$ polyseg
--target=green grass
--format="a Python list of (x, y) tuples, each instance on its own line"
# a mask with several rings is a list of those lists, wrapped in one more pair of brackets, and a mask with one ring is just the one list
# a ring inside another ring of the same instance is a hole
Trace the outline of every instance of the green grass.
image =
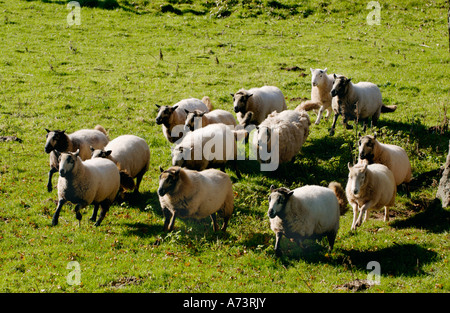
[[(282, 245), (284, 256), (278, 260), (273, 253), (274, 237), (267, 218), (268, 191), (271, 184), (293, 188), (308, 184), (327, 185), (331, 180), (346, 184), (347, 164), (354, 157), (355, 131), (344, 131), (339, 123), (334, 137), (327, 136), (331, 120), (312, 126), (310, 136), (294, 163), (282, 165), (276, 173), (261, 173), (255, 161), (246, 161), (240, 166), (244, 177), (239, 181), (232, 170), (227, 170), (234, 182), (235, 210), (226, 234), (213, 233), (209, 218), (199, 222), (178, 219), (174, 233), (163, 234), (163, 218), (157, 196), (159, 166), (170, 167), (170, 146), (155, 121), (157, 104), (171, 105), (184, 98), (210, 96), (215, 107), (231, 111), (231, 91), (267, 84), (281, 87), (291, 110), (310, 95), (310, 68), (322, 68), (351, 77), (355, 81), (372, 81), (380, 87), (385, 103), (398, 105), (397, 112), (382, 115), (379, 125), (380, 140), (404, 146), (410, 157), (414, 176), (439, 167), (445, 162), (450, 134), (431, 133), (428, 128), (440, 125), (444, 118), (444, 108), (449, 106), (450, 67), (449, 62), (446, 1), (399, 1), (382, 5), (380, 26), (366, 24), (366, 2), (318, 1), (198, 0), (142, 1), (93, 1), (81, 8), (81, 25), (67, 26), (68, 10), (64, 1), (20, 1), (2, 0), (0, 17), (0, 136), (15, 135), (24, 142), (0, 142), (0, 292), (338, 292), (336, 286), (357, 278), (366, 279), (368, 261), (378, 261), (381, 267), (381, 283), (366, 292), (450, 292), (449, 269), (449, 210), (426, 209), (435, 196), (439, 177), (415, 189), (410, 201), (400, 189), (390, 223), (383, 223), (381, 214), (375, 214), (355, 233), (350, 232), (352, 213), (344, 214), (334, 251), (327, 252), (327, 242), (309, 241), (303, 249), (284, 239)], [(56, 207), (57, 192), (46, 192), (48, 156), (44, 151), (45, 128), (75, 130), (102, 124), (113, 138), (123, 134), (133, 134), (143, 137), (151, 147), (151, 166), (142, 183), (140, 197), (113, 206), (100, 227), (96, 228), (88, 220), (92, 207), (84, 211), (80, 228), (69, 203), (63, 208), (58, 226), (51, 228), (51, 218)], [(66, 268), (70, 261), (80, 262), (81, 285), (69, 285), (66, 280), (72, 269)], [(281, 67), (299, 66), (301, 71), (284, 71)]]

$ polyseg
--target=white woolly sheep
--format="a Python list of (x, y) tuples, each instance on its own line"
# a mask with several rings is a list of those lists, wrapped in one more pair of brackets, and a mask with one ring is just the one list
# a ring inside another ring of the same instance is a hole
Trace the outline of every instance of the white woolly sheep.
[(385, 165), (391, 170), (394, 176), (396, 185), (398, 186), (405, 182), (408, 198), (411, 198), (409, 187), (409, 182), (411, 181), (412, 177), (411, 165), (407, 153), (403, 148), (396, 145), (388, 144), (384, 144), (378, 141), (375, 136), (367, 135), (359, 139), (359, 162), (363, 162), (360, 160), (367, 160), (369, 164), (378, 163)]
[(233, 114), (227, 111), (218, 109), (208, 112), (197, 110), (190, 112), (186, 109), (187, 116), (185, 126), (192, 131), (199, 128), (204, 127), (210, 124), (219, 123), (224, 123), (222, 124), (233, 126), (233, 130), (237, 123), (233, 115)]
[[(380, 164), (372, 164), (368, 165), (367, 161), (352, 166), (348, 162), (349, 173), (346, 188), (346, 194), (349, 202), (353, 209), (353, 222), (351, 228), (353, 231), (367, 219), (367, 212), (371, 209), (378, 210), (385, 206), (385, 212), (384, 221), (389, 221), (389, 207), (394, 205), (396, 193), (396, 186), (393, 173), (384, 165)], [(364, 214), (364, 220), (361, 219)]]
[(273, 185), (270, 187), (269, 206), (268, 214), (271, 228), (276, 233), (275, 251), (277, 256), (281, 256), (280, 242), (282, 235), (295, 240), (299, 245), (303, 239), (314, 238), (321, 238), (325, 235), (328, 239), (330, 250), (333, 249), (335, 240), (339, 227), (339, 217), (347, 211), (347, 203), (344, 190), (340, 184), (336, 182), (331, 182), (328, 188), (315, 185), (304, 186), (293, 190), (283, 187), (275, 189)]
[(230, 94), (233, 98), (233, 104), (236, 115), (240, 124), (244, 118), (244, 117), (247, 112), (254, 112), (250, 123), (258, 126), (268, 115), (274, 111), (280, 112), (287, 109), (284, 96), (279, 88), (272, 86), (264, 86), (259, 88), (252, 88), (249, 90), (241, 89), (234, 94)]
[(314, 69), (310, 68), (312, 76), (311, 82), (312, 86), (311, 93), (311, 100), (304, 101), (300, 104), (300, 108), (308, 111), (312, 109), (319, 109), (317, 117), (315, 123), (317, 125), (319, 124), (324, 110), (327, 110), (326, 118), (328, 118), (332, 110), (332, 100), (331, 91), (333, 86), (334, 78), (333, 74), (327, 74), (327, 68), (323, 69)]
[(90, 148), (91, 146), (97, 149), (101, 149), (108, 144), (109, 140), (107, 136), (106, 131), (102, 126), (98, 125), (93, 129), (84, 129), (76, 131), (69, 135), (65, 133), (65, 130), (52, 130), (45, 129), (47, 132), (46, 137), (45, 152), (49, 154), (50, 170), (48, 174), (48, 179), (47, 188), (50, 193), (52, 190), (52, 175), (58, 171), (59, 158), (60, 152), (74, 152), (79, 149), (81, 159), (84, 160), (91, 158), (91, 152)]
[[(184, 125), (187, 117), (186, 110), (190, 112), (197, 109), (198, 110), (206, 112), (209, 112), (207, 105), (201, 100), (194, 98), (190, 98), (188, 99), (184, 99), (180, 101), (173, 106), (160, 106), (156, 104), (156, 106), (158, 109), (158, 113), (156, 118), (156, 122), (159, 126), (161, 123), (164, 135), (169, 142), (173, 143), (179, 140), (183, 137), (185, 133), (185, 129)], [(206, 102), (210, 105), (210, 101), (203, 100)], [(209, 99), (210, 98), (204, 97), (204, 99)]]
[(52, 226), (58, 225), (58, 219), (63, 205), (68, 201), (76, 205), (75, 209), (76, 217), (80, 222), (82, 217), (79, 211), (83, 208), (92, 203), (94, 204), (94, 209), (90, 220), (95, 222), (99, 206), (101, 206), (101, 212), (99, 217), (94, 226), (99, 226), (107, 213), (117, 194), (120, 186), (120, 175), (117, 166), (110, 160), (101, 158), (89, 159), (83, 162), (79, 156), (79, 149), (74, 153), (62, 153), (59, 166), (58, 193), (58, 205), (52, 219)]
[(173, 231), (175, 217), (201, 219), (211, 215), (214, 231), (218, 230), (216, 218), (216, 211), (225, 219), (221, 230), (225, 232), (230, 218), (234, 209), (234, 194), (232, 188), (232, 182), (227, 174), (215, 169), (209, 169), (200, 172), (182, 168), (177, 166), (164, 171), (160, 166), (160, 172), (158, 194), (161, 207), (165, 217), (164, 226), (164, 231)]
[[(133, 189), (135, 194), (139, 193), (139, 187), (142, 180), (143, 176), (147, 171), (149, 167), (150, 157), (150, 151), (148, 145), (144, 139), (134, 135), (122, 135), (109, 142), (107, 146), (105, 146), (103, 150), (93, 150), (92, 154), (92, 158), (99, 157), (107, 158), (116, 164), (120, 172), (125, 173), (131, 180), (127, 179), (124, 183), (124, 176), (121, 174), (121, 187), (125, 189)], [(134, 184), (133, 178), (136, 178), (136, 184)]]
[(210, 167), (219, 167), (224, 170), (225, 165), (229, 160), (234, 162), (237, 177), (240, 178), (240, 173), (237, 167), (237, 141), (240, 131), (231, 130), (228, 126), (222, 123), (216, 124), (211, 124), (205, 127), (197, 129), (186, 134), (182, 141), (175, 146), (172, 152), (172, 166), (178, 166), (185, 167), (189, 169), (201, 171)]
[(334, 135), (335, 125), (338, 117), (342, 114), (343, 116), (343, 123), (347, 129), (351, 129), (353, 127), (347, 124), (348, 119), (349, 120), (363, 121), (365, 130), (368, 119), (371, 118), (371, 125), (376, 126), (381, 113), (395, 112), (397, 105), (387, 106), (382, 103), (382, 95), (377, 85), (369, 82), (360, 82), (356, 84), (353, 84), (350, 79), (342, 75), (338, 76), (334, 75), (335, 80), (331, 92), (332, 97), (336, 97), (336, 101), (332, 101), (332, 107), (335, 114), (333, 119), (333, 123), (330, 131), (330, 135)]
[[(286, 110), (279, 113), (273, 112), (257, 127), (257, 131), (253, 135), (253, 147), (257, 150), (259, 162), (276, 162), (273, 157), (278, 158), (278, 163), (290, 162), (301, 149), (309, 134), (309, 127), (311, 124), (309, 116), (305, 110)], [(263, 155), (266, 153), (270, 154), (270, 160)], [(273, 147), (275, 150), (271, 151)]]

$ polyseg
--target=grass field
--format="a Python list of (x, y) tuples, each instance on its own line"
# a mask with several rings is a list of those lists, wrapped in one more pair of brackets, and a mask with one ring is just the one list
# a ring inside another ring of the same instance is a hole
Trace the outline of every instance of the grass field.
[[(281, 165), (277, 172), (260, 172), (256, 161), (243, 161), (240, 166), (243, 176), (239, 181), (231, 168), (226, 170), (234, 182), (235, 210), (226, 234), (213, 233), (209, 218), (201, 222), (177, 219), (174, 233), (163, 233), (163, 218), (157, 195), (159, 166), (170, 167), (170, 146), (156, 122), (156, 104), (171, 105), (184, 98), (209, 96), (215, 107), (232, 111), (232, 93), (239, 89), (273, 84), (283, 90), (289, 109), (293, 109), (305, 98), (310, 98), (310, 68), (328, 68), (328, 72), (344, 74), (355, 81), (372, 81), (380, 87), (384, 103), (398, 105), (396, 112), (382, 115), (377, 129), (380, 141), (396, 144), (405, 148), (410, 157), (414, 177), (440, 167), (445, 163), (450, 135), (449, 130), (431, 131), (443, 125), (450, 102), (450, 58), (447, 27), (447, 0), (381, 2), (381, 25), (368, 25), (366, 17), (372, 10), (366, 8), (368, 1), (349, 2), (333, 0), (294, 1), (232, 0), (81, 1), (81, 24), (68, 26), (66, 1), (22, 1), (0, 0), (0, 136), (16, 136), (24, 142), (0, 142), (0, 292), (346, 292), (336, 287), (357, 278), (366, 279), (371, 270), (366, 267), (371, 260), (380, 263), (380, 283), (366, 292), (450, 292), (449, 242), (450, 211), (428, 206), (436, 194), (439, 177), (433, 177), (413, 190), (410, 200), (400, 188), (389, 224), (382, 221), (382, 212), (374, 212), (356, 233), (351, 233), (352, 212), (343, 215), (334, 250), (327, 252), (327, 241), (309, 241), (303, 249), (285, 239), (282, 244), (284, 256), (277, 260), (274, 251), (274, 238), (267, 215), (270, 184), (294, 188), (308, 184), (328, 185), (331, 180), (346, 184), (348, 165), (355, 155), (356, 134), (338, 125), (334, 137), (328, 135), (331, 119), (312, 126), (309, 138), (294, 163)], [(83, 219), (79, 227), (71, 203), (64, 207), (57, 227), (51, 227), (51, 218), (56, 207), (57, 191), (47, 192), (48, 155), (44, 151), (46, 129), (66, 129), (68, 133), (83, 128), (92, 128), (97, 124), (104, 125), (112, 138), (125, 134), (135, 134), (145, 139), (151, 148), (151, 166), (142, 183), (140, 196), (112, 206), (101, 226), (97, 227), (87, 220), (92, 208), (82, 211)], [(80, 266), (81, 279), (73, 284), (73, 260)], [(299, 71), (285, 70), (296, 65)]]

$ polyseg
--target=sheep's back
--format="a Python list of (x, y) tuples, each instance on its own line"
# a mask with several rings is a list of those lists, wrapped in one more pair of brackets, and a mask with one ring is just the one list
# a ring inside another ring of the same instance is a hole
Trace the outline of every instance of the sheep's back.
[(91, 155), (90, 145), (95, 149), (103, 149), (107, 145), (109, 141), (106, 135), (102, 132), (98, 130), (92, 129), (83, 129), (75, 132), (69, 135), (69, 139), (72, 141), (74, 153), (78, 148), (80, 151), (80, 159), (85, 160), (90, 159)]
[(129, 176), (133, 178), (146, 167), (148, 168), (150, 157), (150, 151), (148, 145), (144, 139), (134, 135), (122, 135), (109, 142), (103, 150), (112, 150), (111, 156), (116, 161), (117, 167), (121, 170), (126, 171)]
[(255, 113), (253, 119), (259, 123), (263, 122), (266, 117), (272, 112), (275, 111), (280, 112), (287, 109), (283, 93), (278, 87), (272, 86), (264, 86), (259, 88), (253, 88), (247, 91), (249, 94), (253, 94), (253, 96), (249, 98), (248, 103), (247, 111), (251, 111)]
[(113, 162), (108, 159), (100, 158), (95, 158), (84, 161), (83, 163), (89, 175), (86, 175), (86, 184), (90, 186), (89, 192), (92, 192), (91, 199), (87, 199), (89, 203), (96, 202), (100, 202), (106, 199), (113, 201), (116, 196), (120, 186), (120, 176), (118, 168)]
[(373, 163), (375, 164), (369, 164), (367, 170), (371, 172), (372, 179), (371, 185), (375, 187), (373, 193), (371, 192), (373, 198), (378, 199), (377, 204), (373, 207), (381, 207), (386, 205), (389, 206), (394, 204), (395, 200), (396, 190), (396, 185), (394, 176), (392, 172), (389, 168), (382, 164)]
[(374, 162), (383, 164), (387, 166), (391, 170), (393, 174), (395, 179), (396, 185), (400, 185), (404, 182), (409, 182), (411, 179), (411, 165), (408, 156), (406, 152), (403, 148), (396, 145), (379, 143), (380, 148), (383, 152), (383, 154), (379, 156), (375, 155), (374, 158)]
[(325, 187), (312, 185), (298, 188), (294, 190), (294, 194), (290, 198), (286, 207), (286, 217), (290, 230), (303, 236), (310, 236), (313, 234), (322, 234), (329, 231), (337, 231), (339, 224), (339, 203), (333, 191)]
[(380, 90), (377, 85), (369, 82), (360, 82), (353, 85), (353, 89), (357, 95), (358, 101), (358, 108), (360, 113), (360, 117), (363, 118), (369, 117), (376, 113), (381, 107), (383, 105), (382, 100), (382, 96)]

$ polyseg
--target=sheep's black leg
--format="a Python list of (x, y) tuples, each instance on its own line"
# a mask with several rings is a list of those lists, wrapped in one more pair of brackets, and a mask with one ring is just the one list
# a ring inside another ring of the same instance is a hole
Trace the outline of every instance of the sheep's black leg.
[(217, 220), (216, 215), (216, 213), (214, 213), (210, 215), (213, 223), (213, 228), (214, 232), (217, 232), (218, 228)]
[(232, 162), (234, 163), (234, 167), (236, 175), (238, 179), (241, 179), (242, 176), (241, 176), (238, 166), (238, 162), (239, 161), (235, 160)]
[(80, 204), (77, 204), (75, 208), (76, 219), (79, 221), (79, 225), (81, 226), (81, 222), (82, 216), (80, 212), (79, 212), (81, 208), (82, 208), (84, 207)]
[(97, 217), (97, 213), (99, 208), (99, 204), (94, 204), (94, 207), (92, 215), (90, 218), (90, 221), (95, 222)]
[(136, 194), (140, 193), (139, 192), (139, 187), (144, 175), (145, 174), (147, 170), (145, 166), (138, 174), (136, 177), (136, 182), (134, 192)]
[(109, 200), (105, 200), (100, 204), (101, 206), (101, 210), (100, 215), (97, 221), (94, 225), (96, 226), (100, 226), (101, 223), (105, 217), (107, 212), (109, 211), (110, 203), (110, 201)]
[(408, 183), (404, 183), (406, 188), (407, 196), (410, 200), (411, 198), (410, 190), (409, 181)]
[(277, 257), (281, 257), (282, 254), (280, 245), (280, 241), (282, 237), (282, 233), (281, 232), (277, 232), (276, 235), (275, 249), (275, 253)]
[(169, 210), (167, 208), (163, 208), (163, 213), (165, 217), (164, 226), (163, 230), (166, 232), (169, 232), (173, 230), (175, 220), (176, 216), (175, 212), (173, 213)]
[(330, 232), (326, 234), (329, 244), (329, 250), (331, 251), (333, 248), (336, 237), (336, 233), (334, 232)]
[(52, 190), (52, 177), (54, 173), (58, 172), (58, 169), (54, 167), (51, 167), (51, 168), (48, 174), (48, 179), (47, 188), (48, 192), (51, 192)]
[(59, 199), (58, 204), (58, 205), (52, 219), (52, 226), (56, 226), (58, 224), (58, 220), (60, 212), (62, 207), (66, 202), (66, 200), (64, 199)]
[(224, 222), (221, 228), (221, 231), (226, 232), (227, 227), (228, 223), (228, 222), (230, 218), (229, 216), (224, 216)]
[(335, 132), (335, 126), (339, 116), (340, 115), (335, 113), (335, 116), (334, 114), (332, 125), (330, 130), (329, 133), (330, 136), (333, 136)]

